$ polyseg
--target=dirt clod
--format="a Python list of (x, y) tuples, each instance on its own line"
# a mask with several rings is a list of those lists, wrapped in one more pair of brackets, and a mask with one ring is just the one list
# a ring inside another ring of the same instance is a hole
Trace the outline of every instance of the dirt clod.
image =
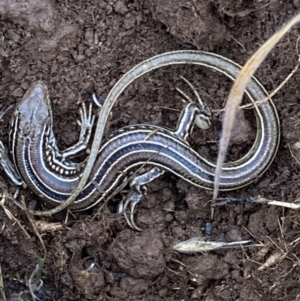
[(157, 276), (163, 272), (164, 268), (163, 245), (158, 234), (149, 230), (145, 230), (143, 234), (142, 234), (128, 230), (124, 230), (112, 245), (112, 253), (118, 265), (130, 275), (137, 278), (145, 277), (146, 278), (152, 278)]
[(191, 257), (187, 259), (185, 263), (190, 274), (190, 280), (194, 283), (198, 285), (202, 285), (206, 283), (210, 280), (218, 280), (226, 277), (229, 272), (229, 268), (228, 264), (219, 260), (217, 256), (206, 254), (201, 257), (200, 259)]

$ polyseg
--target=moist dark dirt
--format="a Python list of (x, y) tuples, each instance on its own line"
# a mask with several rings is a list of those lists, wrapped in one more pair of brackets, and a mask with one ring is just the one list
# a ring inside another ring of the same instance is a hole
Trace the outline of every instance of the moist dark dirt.
[[(131, 230), (117, 210), (116, 202), (111, 201), (83, 213), (63, 212), (50, 219), (30, 217), (12, 202), (16, 189), (1, 175), (0, 190), (8, 196), (2, 199), (0, 210), (0, 262), (3, 285), (1, 297), (11, 300), (32, 300), (28, 291), (31, 276), (40, 260), (46, 255), (41, 277), (43, 284), (39, 289), (33, 278), (35, 294), (41, 300), (267, 300), (298, 300), (300, 296), (299, 276), (300, 265), (299, 234), (300, 230), (298, 212), (264, 205), (237, 203), (215, 208), (211, 240), (223, 241), (252, 240), (252, 247), (219, 250), (203, 254), (181, 254), (170, 251), (172, 243), (204, 235), (205, 223), (211, 219), (211, 192), (194, 187), (167, 173), (149, 185), (149, 193), (136, 210), (136, 222), (142, 228), (141, 232)], [(209, 51), (222, 55), (242, 64), (282, 25), (300, 10), (300, 0), (275, 1), (193, 0), (160, 1), (156, 0), (64, 1), (9, 1), (1, 0), (0, 8), (0, 109), (16, 105), (30, 85), (40, 78), (49, 88), (53, 107), (55, 135), (62, 150), (78, 140), (79, 129), (76, 122), (80, 103), (89, 100), (93, 91), (103, 100), (120, 77), (137, 63), (163, 52), (182, 49), (195, 49)], [(183, 75), (193, 83), (201, 96), (215, 113), (224, 106), (231, 84), (226, 78), (205, 68), (186, 66), (163, 68), (134, 82), (122, 95), (113, 110), (106, 128), (106, 135), (123, 126), (138, 123), (147, 123), (175, 127), (183, 103), (174, 87), (179, 87), (187, 93), (191, 92), (179, 77)], [(299, 130), (300, 122), (299, 71), (274, 98), (280, 116), (282, 135), (278, 153), (272, 165), (260, 179), (243, 189), (221, 194), (222, 197), (259, 197), (295, 203), (299, 194), (300, 135)], [(268, 91), (273, 91), (288, 75), (297, 64), (299, 28), (294, 28), (281, 41), (257, 71), (257, 76)], [(256, 130), (253, 114), (248, 110), (239, 114), (229, 159), (237, 159), (247, 152), (254, 141)], [(211, 161), (216, 159), (222, 116), (215, 114), (212, 128), (205, 132), (196, 129), (190, 140), (192, 148)], [(28, 190), (21, 188), (16, 198), (20, 202), (23, 198), (32, 209), (47, 209), (46, 205)], [(8, 126), (12, 109), (1, 120), (1, 140), (8, 145)]]

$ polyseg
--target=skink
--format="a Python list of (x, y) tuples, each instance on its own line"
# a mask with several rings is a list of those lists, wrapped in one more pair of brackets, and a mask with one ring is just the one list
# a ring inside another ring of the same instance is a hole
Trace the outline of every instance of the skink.
[[(210, 125), (210, 111), (193, 89), (197, 99), (198, 103), (191, 103), (184, 108), (176, 130), (172, 131), (158, 126), (139, 125), (122, 128), (109, 137), (98, 152), (96, 163), (91, 174), (88, 182), (71, 207), (76, 210), (84, 210), (110, 198), (123, 189), (128, 182), (133, 190), (128, 196), (125, 205), (131, 204), (131, 225), (135, 226), (132, 217), (134, 208), (146, 191), (146, 185), (165, 171), (171, 172), (197, 186), (212, 189), (215, 165), (197, 154), (188, 144), (186, 140), (196, 120), (200, 123)], [(54, 205), (65, 201), (79, 182), (86, 162), (75, 163), (71, 159), (84, 151), (88, 144), (94, 119), (91, 114), (91, 110), (81, 109), (81, 132), (79, 142), (74, 146), (62, 152), (58, 149), (52, 128), (52, 112), (47, 87), (41, 82), (37, 82), (30, 88), (21, 101), (12, 119), (10, 133), (10, 151), (13, 163), (9, 161), (2, 142), (0, 152), (0, 162), (6, 172), (16, 184), (25, 182), (35, 194), (44, 200)], [(268, 167), (273, 160), (279, 144), (279, 119), (274, 105), (270, 99), (261, 105), (254, 107), (257, 120), (257, 135), (252, 148), (245, 156), (237, 161), (229, 163), (224, 167), (220, 183), (220, 190), (232, 190), (245, 186), (261, 175)], [(236, 64), (222, 57), (207, 53), (203, 53), (204, 65), (212, 68), (233, 79), (239, 68)], [(251, 102), (265, 97), (267, 93), (259, 82), (254, 77), (246, 90)], [(151, 170), (135, 178), (131, 178), (133, 171), (144, 165), (153, 166)], [(207, 64), (207, 56), (224, 64)]]

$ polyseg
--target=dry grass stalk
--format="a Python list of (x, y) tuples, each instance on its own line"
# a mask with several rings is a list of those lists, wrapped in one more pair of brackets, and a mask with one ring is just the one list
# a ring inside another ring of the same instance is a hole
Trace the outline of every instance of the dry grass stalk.
[(214, 189), (213, 194), (213, 199), (217, 199), (219, 187), (219, 182), (223, 165), (229, 144), (230, 136), (233, 126), (236, 113), (241, 101), (246, 87), (250, 79), (269, 53), (274, 47), (277, 43), (285, 34), (289, 30), (296, 24), (300, 21), (300, 14), (298, 14), (293, 18), (276, 33), (259, 48), (246, 63), (241, 70), (238, 75), (231, 89), (225, 108), (225, 114), (223, 122), (223, 126), (216, 168), (215, 173)]

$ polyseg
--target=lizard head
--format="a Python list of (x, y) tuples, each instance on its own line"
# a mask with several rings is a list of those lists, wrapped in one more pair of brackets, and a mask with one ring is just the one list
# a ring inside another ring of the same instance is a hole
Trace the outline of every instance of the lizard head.
[(52, 113), (48, 90), (46, 85), (42, 81), (38, 81), (33, 84), (26, 93), (20, 102), (16, 110), (12, 120), (11, 127), (18, 126), (18, 131), (21, 135), (32, 138), (37, 136), (39, 132), (52, 125)]

